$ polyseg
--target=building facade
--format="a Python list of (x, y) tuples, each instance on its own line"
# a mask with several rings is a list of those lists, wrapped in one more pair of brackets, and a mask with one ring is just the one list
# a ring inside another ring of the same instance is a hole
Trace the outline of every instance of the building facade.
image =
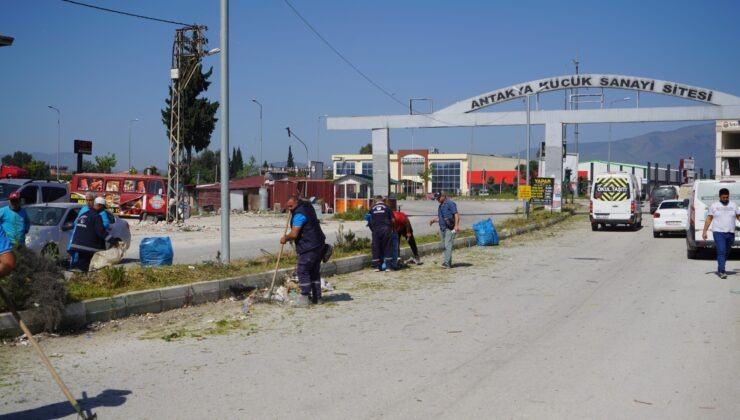
[[(442, 191), (457, 195), (473, 194), (489, 185), (513, 184), (517, 182), (517, 165), (521, 162), (523, 167), (526, 161), (502, 156), (459, 153), (441, 153), (435, 149), (406, 149), (390, 155), (390, 179), (397, 181), (392, 192), (413, 195)], [(353, 174), (373, 177), (373, 154), (332, 154), (332, 166), (334, 179)]]

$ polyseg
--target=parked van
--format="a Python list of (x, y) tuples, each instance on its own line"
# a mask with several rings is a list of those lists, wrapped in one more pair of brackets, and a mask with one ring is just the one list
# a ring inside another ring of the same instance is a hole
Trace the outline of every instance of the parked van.
[(0, 207), (6, 207), (9, 203), (9, 195), (13, 192), (18, 192), (21, 197), (22, 206), (40, 203), (65, 202), (69, 202), (67, 185), (63, 183), (55, 181), (24, 179), (10, 178), (12, 179), (0, 179)]
[(592, 230), (596, 231), (600, 226), (624, 224), (630, 226), (635, 230), (642, 226), (642, 220), (640, 194), (640, 186), (634, 174), (623, 172), (612, 172), (605, 174), (597, 175), (591, 190), (590, 209), (590, 219)]
[(673, 199), (679, 199), (679, 187), (674, 185), (661, 185), (655, 187), (650, 194), (650, 213), (653, 214), (663, 200)]
[[(708, 234), (707, 242), (702, 239), (702, 233), (705, 221), (710, 207), (712, 203), (719, 200), (719, 190), (726, 187), (730, 193), (730, 199), (740, 207), (740, 183), (733, 180), (728, 181), (712, 180), (695, 180), (693, 184), (693, 188), (689, 197), (689, 218), (686, 237), (687, 254), (687, 258), (692, 259), (696, 258), (698, 254), (701, 250), (714, 248), (714, 242), (710, 230)], [(733, 247), (736, 248), (740, 247), (740, 231), (738, 231), (738, 222), (736, 222), (736, 240)]]

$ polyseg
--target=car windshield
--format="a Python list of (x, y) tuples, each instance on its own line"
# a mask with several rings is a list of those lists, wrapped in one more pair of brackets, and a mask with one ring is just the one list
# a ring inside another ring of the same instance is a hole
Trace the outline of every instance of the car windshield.
[(8, 200), (9, 195), (13, 192), (18, 190), (20, 186), (20, 185), (17, 184), (5, 183), (0, 182), (0, 200)]
[(30, 220), (32, 226), (56, 226), (65, 213), (66, 208), (52, 207), (25, 207), (26, 211)]
[(710, 205), (714, 202), (719, 200), (719, 190), (722, 188), (727, 188), (730, 193), (730, 199), (736, 203), (740, 203), (740, 183), (732, 182), (719, 182), (715, 183), (699, 183), (697, 191), (697, 198), (706, 205)]
[(659, 208), (662, 209), (680, 209), (685, 208), (682, 201), (664, 201), (660, 204)]
[(653, 192), (653, 194), (652, 194), (654, 198), (665, 199), (673, 198), (677, 197), (677, 194), (675, 189), (671, 187), (669, 188), (656, 188)]

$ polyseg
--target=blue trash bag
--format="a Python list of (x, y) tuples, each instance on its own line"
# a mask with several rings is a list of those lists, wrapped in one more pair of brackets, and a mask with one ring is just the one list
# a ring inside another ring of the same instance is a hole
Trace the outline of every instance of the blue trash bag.
[(140, 250), (139, 255), (141, 266), (165, 266), (172, 265), (174, 253), (172, 247), (170, 237), (148, 237), (142, 239), (140, 243)]
[(472, 225), (476, 238), (476, 244), (479, 246), (490, 246), (499, 244), (499, 238), (496, 230), (494, 226), (491, 218), (490, 218), (477, 222)]

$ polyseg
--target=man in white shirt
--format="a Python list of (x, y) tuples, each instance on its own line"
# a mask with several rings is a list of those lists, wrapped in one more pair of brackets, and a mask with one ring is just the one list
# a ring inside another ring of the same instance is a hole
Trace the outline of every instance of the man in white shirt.
[(719, 190), (719, 201), (715, 202), (710, 206), (708, 215), (705, 222), (702, 234), (702, 239), (707, 240), (707, 232), (711, 224), (713, 237), (715, 244), (718, 266), (717, 275), (724, 280), (727, 276), (725, 269), (726, 262), (734, 243), (735, 235), (735, 221), (740, 219), (740, 211), (735, 203), (729, 200), (729, 191), (726, 187)]

